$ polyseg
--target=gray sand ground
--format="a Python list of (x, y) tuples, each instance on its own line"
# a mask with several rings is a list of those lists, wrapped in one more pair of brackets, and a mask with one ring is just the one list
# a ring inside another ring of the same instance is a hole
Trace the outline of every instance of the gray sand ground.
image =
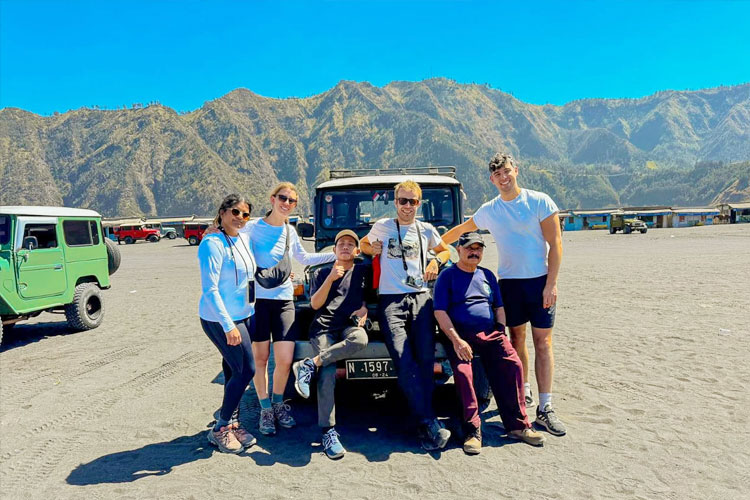
[[(398, 396), (373, 395), (362, 385), (341, 387), (339, 394), (339, 429), (349, 453), (342, 461), (332, 462), (322, 455), (315, 420), (315, 403), (294, 404), (300, 426), (271, 438), (259, 437), (259, 444), (240, 456), (222, 455), (206, 445), (205, 429), (221, 399), (220, 356), (201, 331), (196, 315), (199, 287), (195, 248), (180, 240), (120, 247), (124, 263), (106, 294), (106, 318), (102, 327), (90, 332), (69, 334), (59, 316), (45, 314), (15, 329), (0, 352), (0, 497), (5, 498), (459, 498), (750, 498), (750, 461), (747, 412), (750, 407), (750, 225), (651, 230), (645, 235), (610, 235), (603, 231), (565, 233), (556, 337), (556, 404), (570, 434), (562, 438), (550, 437), (542, 450), (505, 439), (492, 405), (485, 416), (485, 446), (480, 456), (466, 457), (456, 441), (440, 454), (421, 452), (402, 418)], [(258, 404), (250, 389), (241, 402), (254, 430)], [(452, 385), (436, 393), (442, 417), (452, 409)], [(485, 263), (494, 262), (494, 245)]]

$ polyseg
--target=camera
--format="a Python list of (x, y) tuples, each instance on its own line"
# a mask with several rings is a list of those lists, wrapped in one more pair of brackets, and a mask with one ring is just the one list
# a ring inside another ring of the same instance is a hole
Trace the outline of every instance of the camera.
[(408, 286), (416, 289), (420, 289), (422, 288), (424, 284), (424, 280), (420, 277), (416, 277), (409, 275), (402, 281)]

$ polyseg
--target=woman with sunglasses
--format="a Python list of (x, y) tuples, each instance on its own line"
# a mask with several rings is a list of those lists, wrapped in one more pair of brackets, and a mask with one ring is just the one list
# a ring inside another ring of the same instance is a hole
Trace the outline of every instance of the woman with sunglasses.
[[(282, 182), (275, 187), (270, 195), (271, 209), (264, 218), (252, 221), (242, 230), (250, 236), (250, 248), (257, 259), (259, 271), (284, 269), (275, 274), (276, 283), (263, 285), (259, 282), (257, 287), (256, 328), (252, 335), (252, 347), (257, 368), (254, 378), (254, 383), (261, 405), (259, 431), (265, 435), (275, 435), (277, 422), (281, 427), (290, 428), (296, 424), (289, 405), (285, 403), (283, 397), (293, 359), (295, 342), (298, 338), (293, 299), (293, 286), (290, 273), (291, 267), (290, 255), (303, 265), (316, 265), (335, 261), (334, 253), (308, 253), (303, 247), (295, 230), (288, 225), (287, 219), (297, 205), (298, 195), (296, 187), (288, 182)], [(267, 370), (271, 340), (273, 344), (275, 367), (273, 373), (273, 393), (269, 398)]]
[(222, 452), (237, 453), (256, 443), (256, 439), (242, 427), (239, 418), (233, 421), (233, 416), (239, 405), (240, 400), (255, 371), (251, 345), (251, 336), (254, 329), (254, 309), (255, 295), (254, 276), (256, 268), (254, 259), (248, 249), (248, 237), (239, 233), (250, 217), (251, 206), (247, 199), (231, 193), (221, 202), (215, 222), (218, 231), (204, 236), (198, 250), (202, 290), (199, 306), (200, 323), (205, 333), (221, 353), (225, 380), (224, 393), (220, 414), (215, 425), (208, 433), (208, 440)]

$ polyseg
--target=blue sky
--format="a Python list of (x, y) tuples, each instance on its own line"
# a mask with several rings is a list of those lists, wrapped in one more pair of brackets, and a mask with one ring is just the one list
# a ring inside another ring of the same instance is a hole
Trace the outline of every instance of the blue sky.
[(430, 1), (223, 2), (219, 1), (69, 1), (0, 0), (0, 107), (18, 107), (43, 114), (95, 105), (110, 107), (158, 101), (179, 111), (191, 110), (240, 86), (267, 97), (303, 97), (324, 92), (341, 80), (367, 81), (379, 87), (395, 80), (417, 81), (432, 77), (448, 77), (463, 83), (486, 83), (528, 102), (560, 104), (588, 97), (640, 97), (663, 89), (693, 89), (750, 82), (750, 1), (594, 1), (518, 2)]

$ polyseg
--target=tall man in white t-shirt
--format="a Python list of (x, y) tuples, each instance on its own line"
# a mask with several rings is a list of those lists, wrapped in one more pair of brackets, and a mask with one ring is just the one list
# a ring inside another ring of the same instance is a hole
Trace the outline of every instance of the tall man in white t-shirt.
[(555, 435), (565, 435), (566, 429), (554, 412), (551, 395), (554, 365), (552, 335), (557, 297), (557, 281), (562, 255), (562, 245), (557, 206), (547, 194), (520, 188), (517, 183), (518, 167), (511, 155), (498, 153), (489, 161), (490, 179), (500, 193), (496, 198), (482, 205), (472, 218), (442, 235), (446, 244), (456, 241), (461, 234), (479, 229), (488, 229), (497, 244), (499, 284), (513, 344), (523, 364), (527, 407), (533, 404), (528, 377), (528, 352), (526, 346), (526, 324), (530, 322), (535, 352), (535, 371), (539, 394), (536, 422)]
[[(436, 279), (439, 265), (449, 259), (449, 249), (433, 226), (429, 223), (417, 221), (415, 217), (421, 201), (422, 192), (420, 187), (415, 181), (405, 181), (395, 187), (396, 219), (382, 219), (376, 222), (369, 233), (361, 241), (361, 251), (379, 259), (380, 267), (378, 320), (385, 342), (398, 374), (399, 385), (407, 400), (412, 413), (420, 424), (420, 437), (422, 446), (427, 450), (443, 448), (450, 437), (450, 432), (438, 423), (432, 405), (435, 340), (436, 332), (431, 294), (426, 282)], [(434, 250), (438, 257), (427, 263), (428, 250)]]

